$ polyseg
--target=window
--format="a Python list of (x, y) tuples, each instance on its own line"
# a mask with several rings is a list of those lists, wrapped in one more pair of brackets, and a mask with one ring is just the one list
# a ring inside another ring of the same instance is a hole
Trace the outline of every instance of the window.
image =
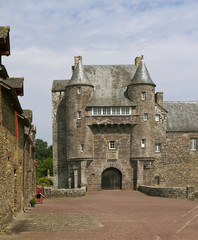
[(190, 150), (197, 150), (197, 139), (195, 138), (191, 138), (190, 141)]
[(155, 152), (161, 152), (161, 144), (155, 144)]
[(131, 115), (131, 107), (98, 107), (96, 108), (92, 108), (92, 115), (96, 116), (101, 115)]
[(115, 149), (115, 141), (110, 141), (109, 144), (109, 149)]
[(144, 148), (145, 148), (146, 144), (146, 140), (144, 139), (142, 139), (141, 142), (141, 147)]
[(84, 144), (81, 144), (80, 151), (83, 152), (84, 152)]
[(144, 113), (144, 115), (143, 120), (146, 121), (148, 120), (148, 113)]
[(142, 92), (141, 95), (141, 100), (146, 100), (146, 92)]
[(160, 184), (160, 177), (159, 176), (155, 176), (154, 181), (155, 184), (158, 185)]
[(82, 117), (82, 112), (80, 111), (78, 111), (78, 119), (81, 119)]
[(155, 120), (157, 123), (160, 119), (160, 116), (161, 115), (157, 114), (155, 116)]
[(103, 115), (110, 115), (111, 113), (111, 108), (106, 108), (108, 107), (104, 108), (103, 109)]
[(78, 87), (77, 89), (77, 93), (80, 94), (81, 94), (81, 87)]

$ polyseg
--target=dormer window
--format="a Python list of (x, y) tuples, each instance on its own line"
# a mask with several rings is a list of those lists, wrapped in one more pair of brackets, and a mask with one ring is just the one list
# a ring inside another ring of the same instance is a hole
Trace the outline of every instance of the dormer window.
[(142, 92), (141, 95), (141, 100), (146, 100), (146, 92)]

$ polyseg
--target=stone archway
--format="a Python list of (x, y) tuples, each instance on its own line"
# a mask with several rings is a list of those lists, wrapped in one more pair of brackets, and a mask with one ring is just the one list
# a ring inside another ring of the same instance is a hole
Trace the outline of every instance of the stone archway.
[(122, 189), (122, 174), (118, 169), (111, 167), (103, 171), (102, 176), (102, 189), (111, 190)]

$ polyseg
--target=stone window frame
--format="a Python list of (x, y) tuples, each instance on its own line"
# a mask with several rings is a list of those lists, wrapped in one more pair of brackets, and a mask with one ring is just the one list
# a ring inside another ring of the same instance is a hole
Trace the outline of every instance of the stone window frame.
[(109, 140), (109, 149), (111, 149), (115, 150), (116, 148), (115, 141), (111, 140), (110, 142)]
[(155, 153), (160, 153), (161, 151), (161, 144), (159, 143), (155, 143)]
[(143, 118), (144, 121), (148, 121), (148, 113), (144, 113)]
[(145, 148), (146, 146), (146, 139), (142, 139), (141, 142), (141, 148)]
[(192, 151), (196, 151), (197, 149), (197, 141), (198, 143), (197, 138), (193, 138), (195, 137), (191, 138), (190, 139), (190, 150)]
[(145, 101), (146, 99), (146, 92), (143, 91), (141, 94), (141, 100)]

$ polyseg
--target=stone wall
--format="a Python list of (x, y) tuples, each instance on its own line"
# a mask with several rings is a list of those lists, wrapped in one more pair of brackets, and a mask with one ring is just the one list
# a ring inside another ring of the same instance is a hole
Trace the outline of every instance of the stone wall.
[(162, 187), (144, 186), (139, 186), (138, 190), (150, 196), (155, 196), (167, 198), (181, 198), (190, 200), (194, 200), (194, 191), (195, 191), (194, 187), (168, 187)]
[[(26, 144), (25, 157), (25, 197), (23, 202), (23, 176), (24, 154), (24, 123), (22, 119), (18, 115), (16, 123), (15, 125), (15, 110), (10, 101), (4, 91), (0, 85), (1, 99), (0, 104), (0, 109), (2, 120), (0, 123), (0, 180), (1, 184), (0, 191), (0, 202), (1, 200), (0, 209), (1, 221), (6, 223), (7, 221), (11, 220), (11, 216), (15, 215), (28, 205), (30, 198), (35, 195), (35, 177), (34, 156), (32, 142)], [(17, 126), (17, 129), (14, 128)]]
[[(94, 156), (93, 160), (87, 169), (86, 173), (87, 175), (87, 186), (88, 190), (101, 190), (101, 186), (102, 176), (103, 171), (109, 168), (116, 168), (121, 172), (122, 176), (122, 189), (133, 189), (133, 179), (134, 175), (133, 173), (133, 169), (130, 164), (130, 145), (131, 141), (130, 126), (113, 126), (115, 127), (107, 126), (93, 126), (92, 131), (94, 135), (94, 140), (93, 144)], [(115, 149), (109, 149), (109, 141), (115, 141)]]
[(13, 214), (12, 209), (10, 205), (11, 204), (9, 204), (3, 200), (0, 200), (0, 231), (3, 230), (6, 225), (13, 220)]
[(86, 192), (86, 188), (85, 187), (74, 189), (57, 189), (49, 187), (45, 187), (44, 190), (44, 197), (47, 198), (54, 198), (58, 197), (56, 198), (63, 197), (76, 197), (85, 196)]
[(56, 91), (52, 92), (52, 118), (53, 140), (53, 166), (54, 182), (54, 186), (58, 188), (62, 188), (66, 187), (66, 134), (66, 106), (65, 95), (65, 91)]
[(154, 175), (159, 176), (160, 180), (160, 186), (182, 187), (188, 185), (193, 186), (198, 190), (197, 174), (198, 170), (198, 151), (194, 151), (190, 150), (190, 137), (198, 138), (198, 133), (193, 133), (171, 132), (166, 133), (166, 143), (162, 149), (162, 152), (157, 155), (154, 165)]

